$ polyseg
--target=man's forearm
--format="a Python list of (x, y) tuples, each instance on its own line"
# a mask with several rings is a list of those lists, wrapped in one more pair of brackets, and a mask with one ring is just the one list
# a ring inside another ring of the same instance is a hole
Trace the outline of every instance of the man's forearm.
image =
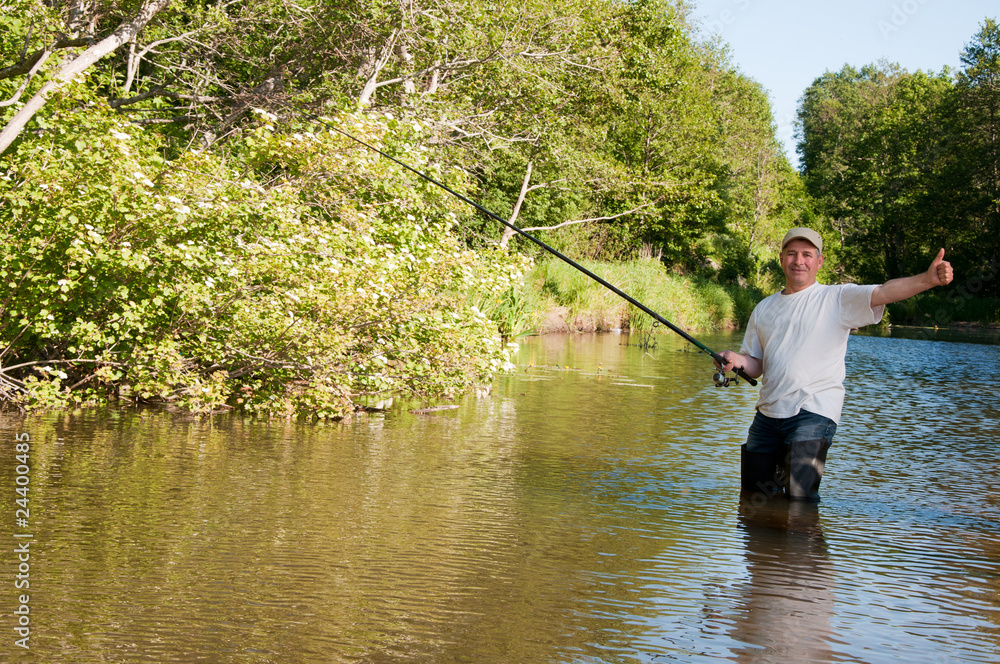
[(953, 280), (953, 271), (949, 262), (944, 260), (945, 251), (942, 247), (925, 273), (909, 277), (893, 279), (877, 287), (872, 293), (871, 306), (874, 307), (904, 300), (917, 294), (939, 285), (946, 285)]
[(877, 287), (872, 293), (871, 304), (874, 307), (904, 300), (938, 285), (930, 281), (926, 273), (909, 277), (893, 279)]
[(741, 355), (746, 360), (742, 367), (746, 374), (755, 379), (760, 377), (763, 372), (762, 364), (759, 359), (748, 355)]

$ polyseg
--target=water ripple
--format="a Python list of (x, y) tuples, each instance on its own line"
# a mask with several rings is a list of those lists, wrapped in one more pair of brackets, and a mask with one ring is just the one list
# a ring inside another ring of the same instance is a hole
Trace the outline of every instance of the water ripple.
[[(478, 662), (996, 662), (1000, 644), (1000, 418), (996, 397), (976, 384), (985, 362), (1000, 366), (997, 347), (858, 337), (850, 339), (846, 413), (832, 448), (820, 506), (739, 501), (738, 449), (751, 419), (756, 391), (746, 385), (718, 390), (711, 385), (712, 364), (668, 336), (654, 352), (621, 345), (622, 337), (532, 339), (522, 351), (523, 370), (497, 382), (492, 398), (471, 398), (435, 418), (388, 413), (337, 426), (257, 422), (224, 417), (199, 422), (162, 413), (107, 412), (47, 416), (20, 422), (0, 419), (0, 455), (10, 459), (12, 432), (30, 425), (37, 450), (32, 481), (41, 541), (32, 613), (44, 662), (95, 662)], [(739, 339), (721, 335), (707, 341), (716, 348), (733, 347)], [(12, 487), (12, 468), (0, 464), (0, 486)]]

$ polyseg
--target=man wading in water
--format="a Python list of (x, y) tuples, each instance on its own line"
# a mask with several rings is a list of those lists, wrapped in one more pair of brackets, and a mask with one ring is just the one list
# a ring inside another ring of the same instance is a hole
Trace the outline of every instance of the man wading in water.
[(819, 501), (818, 491), (826, 457), (841, 414), (844, 399), (845, 357), (850, 329), (880, 322), (886, 304), (904, 300), (928, 289), (951, 282), (954, 274), (941, 249), (925, 273), (889, 281), (881, 285), (824, 285), (816, 282), (816, 274), (823, 264), (822, 237), (810, 228), (794, 228), (783, 237), (780, 260), (786, 279), (785, 289), (762, 300), (752, 312), (739, 353), (726, 350), (718, 354), (727, 362), (722, 368), (729, 372), (740, 367), (752, 378), (763, 376), (755, 417), (741, 451), (741, 488), (773, 496), (784, 490), (792, 500)]

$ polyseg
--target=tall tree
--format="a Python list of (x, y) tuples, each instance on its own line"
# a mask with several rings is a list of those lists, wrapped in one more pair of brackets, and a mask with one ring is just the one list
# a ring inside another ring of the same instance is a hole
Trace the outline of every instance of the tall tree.
[(802, 156), (805, 180), (811, 194), (817, 198), (839, 232), (848, 275), (868, 282), (903, 276), (925, 260), (928, 245), (938, 246), (943, 238), (936, 235), (924, 202), (940, 135), (937, 120), (942, 103), (952, 84), (946, 75), (912, 74), (885, 62), (856, 70), (851, 67), (819, 77), (805, 93), (799, 111), (800, 136), (799, 151)]
[[(957, 75), (955, 133), (953, 148), (960, 157), (953, 161), (961, 179), (956, 184), (961, 194), (957, 215), (966, 221), (966, 231), (960, 238), (962, 249), (968, 260), (968, 273), (975, 274), (981, 268), (989, 268), (995, 277), (1000, 270), (1000, 27), (995, 19), (986, 19), (971, 43), (967, 45), (961, 56), (963, 68)], [(994, 295), (1000, 294), (1000, 284), (993, 278), (985, 286)]]
[(718, 237), (720, 267), (724, 277), (755, 277), (765, 261), (773, 256), (772, 245), (777, 226), (785, 223), (782, 213), (791, 201), (789, 179), (795, 177), (777, 140), (768, 96), (760, 85), (721, 62), (710, 72), (712, 81), (711, 86), (721, 145), (719, 175), (715, 186), (721, 202), (717, 209), (726, 226), (726, 234)]

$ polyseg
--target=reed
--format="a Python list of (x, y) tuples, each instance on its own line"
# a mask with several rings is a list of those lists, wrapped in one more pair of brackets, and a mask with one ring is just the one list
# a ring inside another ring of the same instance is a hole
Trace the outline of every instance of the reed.
[[(658, 261), (646, 259), (621, 262), (580, 261), (581, 265), (613, 284), (681, 328), (700, 331), (735, 328), (743, 324), (759, 298), (754, 292), (743, 289), (728, 289), (710, 281), (670, 273)], [(550, 259), (538, 263), (526, 278), (526, 290), (539, 292), (536, 303), (549, 308), (564, 307), (569, 310), (567, 321), (572, 329), (591, 329), (599, 331), (626, 329), (635, 332), (648, 332), (655, 322), (650, 317), (577, 270), (561, 261)], [(540, 319), (545, 312), (537, 312), (535, 318)]]

